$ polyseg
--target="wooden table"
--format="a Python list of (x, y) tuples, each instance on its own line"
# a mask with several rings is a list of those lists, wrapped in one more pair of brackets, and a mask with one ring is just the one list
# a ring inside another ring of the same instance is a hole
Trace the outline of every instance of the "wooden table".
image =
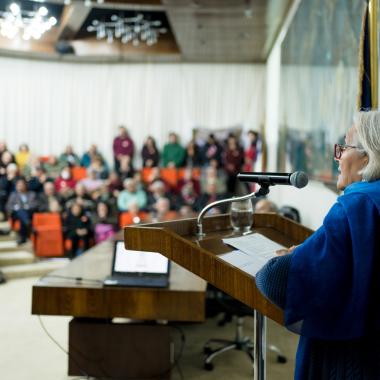
[(65, 267), (55, 271), (40, 280), (33, 286), (32, 299), (32, 314), (41, 315), (70, 315), (76, 318), (89, 318), (93, 321), (105, 320), (108, 325), (111, 318), (122, 317), (147, 321), (155, 321), (159, 320), (172, 321), (201, 322), (205, 320), (205, 300), (206, 282), (197, 276), (173, 262), (171, 266), (170, 281), (169, 289), (149, 288), (103, 287), (103, 281), (111, 272), (113, 249), (113, 241), (106, 241), (91, 249), (71, 262)]

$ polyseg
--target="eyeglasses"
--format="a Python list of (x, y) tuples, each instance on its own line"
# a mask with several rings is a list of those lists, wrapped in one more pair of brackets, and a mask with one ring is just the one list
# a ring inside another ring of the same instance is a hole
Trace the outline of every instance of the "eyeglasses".
[(356, 146), (343, 144), (334, 144), (334, 158), (336, 159), (340, 159), (342, 155), (345, 150), (350, 148), (357, 149), (362, 149)]

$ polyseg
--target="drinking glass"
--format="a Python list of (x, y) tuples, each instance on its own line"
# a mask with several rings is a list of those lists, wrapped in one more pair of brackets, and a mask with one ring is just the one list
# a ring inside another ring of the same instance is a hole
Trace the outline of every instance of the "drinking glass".
[(253, 221), (253, 208), (252, 203), (250, 198), (248, 200), (232, 202), (231, 205), (230, 217), (231, 225), (235, 231), (242, 232), (246, 232), (250, 231)]

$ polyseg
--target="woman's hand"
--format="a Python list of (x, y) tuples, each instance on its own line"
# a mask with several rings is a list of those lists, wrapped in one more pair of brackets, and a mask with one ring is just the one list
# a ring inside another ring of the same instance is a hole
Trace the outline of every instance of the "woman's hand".
[(292, 253), (293, 251), (298, 245), (296, 246), (291, 246), (290, 248), (286, 249), (277, 250), (276, 253), (277, 256), (282, 256)]

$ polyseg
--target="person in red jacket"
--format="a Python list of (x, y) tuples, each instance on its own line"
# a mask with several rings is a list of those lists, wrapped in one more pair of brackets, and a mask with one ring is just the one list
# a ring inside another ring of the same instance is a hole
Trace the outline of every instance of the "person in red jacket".
[(127, 130), (124, 126), (119, 126), (119, 135), (114, 139), (113, 144), (113, 150), (115, 170), (120, 174), (121, 161), (125, 160), (127, 156), (131, 160), (133, 159), (134, 151), (134, 142), (130, 137)]

